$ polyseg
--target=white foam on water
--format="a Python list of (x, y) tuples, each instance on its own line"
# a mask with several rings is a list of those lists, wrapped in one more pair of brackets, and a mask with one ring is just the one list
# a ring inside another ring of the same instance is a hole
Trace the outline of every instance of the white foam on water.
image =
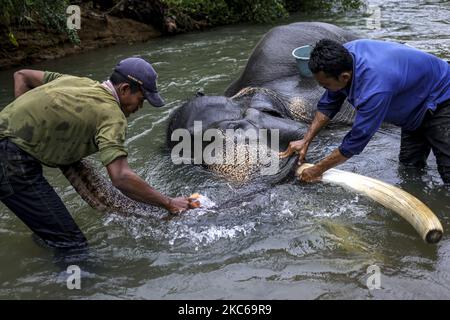
[(168, 240), (169, 245), (174, 246), (178, 246), (180, 242), (187, 242), (189, 246), (195, 246), (196, 251), (200, 246), (206, 246), (221, 240), (227, 240), (234, 239), (240, 236), (246, 236), (255, 229), (256, 222), (245, 223), (241, 225), (227, 226), (216, 225), (215, 221), (201, 222), (197, 218), (209, 213), (217, 213), (215, 210), (209, 209), (215, 207), (216, 203), (206, 195), (202, 195), (197, 199), (201, 202), (201, 207), (189, 210), (176, 219), (169, 221), (164, 231), (154, 224), (150, 223), (145, 219), (137, 219), (118, 214), (110, 213), (104, 219), (104, 225), (117, 224), (125, 228), (127, 232), (135, 239), (148, 237)]
[(204, 246), (209, 245), (220, 240), (226, 239), (230, 240), (235, 238), (241, 235), (246, 236), (252, 231), (255, 230), (256, 223), (252, 222), (242, 225), (238, 225), (230, 227), (220, 226), (215, 225), (201, 226), (194, 228), (190, 226), (182, 225), (178, 225), (176, 230), (172, 233), (173, 235), (169, 242), (170, 246), (174, 246), (177, 240), (187, 240), (195, 245), (195, 249), (198, 250), (199, 246)]

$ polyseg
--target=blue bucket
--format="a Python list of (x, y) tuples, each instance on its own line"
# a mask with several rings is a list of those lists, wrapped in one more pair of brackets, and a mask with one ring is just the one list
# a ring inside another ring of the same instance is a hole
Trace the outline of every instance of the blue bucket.
[(313, 75), (309, 69), (308, 66), (308, 62), (310, 58), (311, 51), (313, 50), (313, 46), (309, 45), (299, 47), (293, 50), (292, 53), (293, 57), (295, 58), (297, 63), (297, 67), (301, 76), (306, 77), (312, 77)]

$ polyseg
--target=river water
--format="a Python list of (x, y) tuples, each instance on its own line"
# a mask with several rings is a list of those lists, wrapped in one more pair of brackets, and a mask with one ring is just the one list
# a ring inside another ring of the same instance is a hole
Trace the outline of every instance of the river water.
[[(403, 188), (426, 203), (440, 219), (444, 228), (444, 238), (436, 245), (427, 245), (421, 240), (412, 227), (394, 213), (361, 196), (337, 187), (321, 184), (283, 184), (249, 196), (245, 201), (227, 209), (199, 209), (191, 211), (178, 218), (156, 224), (140, 219), (100, 213), (92, 209), (80, 198), (58, 170), (45, 168), (46, 175), (61, 197), (90, 242), (92, 255), (82, 267), (81, 289), (69, 290), (66, 285), (68, 275), (54, 262), (53, 253), (36, 245), (31, 239), (29, 229), (0, 203), (0, 299), (326, 299), (450, 299), (450, 219), (450, 190), (442, 185), (433, 155), (423, 175), (398, 171), (399, 129), (383, 128), (375, 136), (361, 155), (353, 158), (339, 168), (379, 179)], [(198, 192), (217, 202), (240, 193), (240, 189), (197, 166), (174, 166), (165, 147), (165, 128), (170, 111), (201, 90), (208, 94), (221, 94), (242, 69), (252, 49), (261, 36), (270, 29), (272, 25), (235, 25), (209, 31), (156, 39), (143, 44), (121, 45), (34, 65), (28, 67), (91, 77), (103, 81), (118, 60), (133, 55), (141, 55), (153, 63), (159, 74), (159, 87), (168, 104), (160, 110), (146, 106), (129, 119), (128, 145), (130, 166), (155, 188), (172, 196)], [(373, 38), (403, 42), (450, 60), (450, 1), (423, 1), (370, 1), (370, 13), (341, 16), (307, 16), (298, 14), (281, 23), (300, 21), (327, 21)], [(348, 129), (336, 128), (322, 134), (310, 151), (310, 160), (314, 162), (338, 146)], [(15, 70), (0, 71), (0, 106), (12, 100), (12, 75)], [(368, 289), (369, 266), (376, 266), (381, 271), (379, 289)], [(92, 158), (100, 169), (98, 158)]]

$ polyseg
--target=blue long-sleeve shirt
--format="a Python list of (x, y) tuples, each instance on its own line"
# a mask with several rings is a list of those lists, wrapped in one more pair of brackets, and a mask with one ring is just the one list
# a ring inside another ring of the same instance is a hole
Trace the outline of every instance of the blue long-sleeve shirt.
[(435, 111), (438, 104), (450, 99), (450, 65), (445, 61), (435, 56), (405, 45), (391, 42), (364, 39), (349, 42), (344, 45), (353, 57), (353, 68), (351, 87), (336, 91), (327, 90), (323, 95), (318, 104), (318, 110), (331, 118), (337, 114), (346, 98), (357, 109), (355, 120), (351, 130), (344, 138), (339, 148), (342, 154), (348, 158), (361, 152), (384, 121), (409, 130), (415, 130), (420, 126), (428, 109)]

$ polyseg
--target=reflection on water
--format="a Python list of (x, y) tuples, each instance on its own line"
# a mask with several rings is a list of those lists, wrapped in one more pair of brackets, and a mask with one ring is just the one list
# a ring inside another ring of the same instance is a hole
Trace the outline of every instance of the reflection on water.
[[(155, 225), (144, 219), (99, 214), (85, 204), (56, 169), (45, 169), (47, 176), (90, 241), (92, 250), (91, 258), (82, 266), (82, 290), (67, 290), (66, 275), (53, 261), (52, 253), (31, 242), (29, 230), (1, 204), (0, 209), (0, 258), (3, 263), (0, 272), (0, 298), (136, 298), (165, 299), (234, 298), (268, 299), (415, 298), (450, 298), (450, 243), (448, 232), (437, 246), (430, 246), (423, 243), (411, 226), (393, 213), (365, 198), (336, 187), (320, 184), (308, 185), (293, 183), (243, 190), (198, 167), (173, 165), (164, 146), (166, 121), (171, 110), (200, 90), (208, 94), (221, 94), (229, 83), (236, 78), (257, 41), (271, 26), (238, 25), (210, 31), (154, 40), (141, 44), (111, 47), (94, 52), (34, 65), (29, 67), (87, 76), (100, 80), (104, 79), (118, 60), (131, 55), (141, 55), (153, 62), (159, 74), (159, 87), (169, 105), (163, 109), (153, 109), (148, 106), (130, 118), (127, 144), (131, 166), (146, 180), (162, 192), (174, 195), (188, 195), (199, 192), (218, 204), (236, 197), (240, 200), (222, 207), (218, 205), (191, 211), (182, 216)], [(310, 21), (319, 20), (334, 23), (370, 37), (404, 42), (450, 60), (450, 1), (371, 1), (367, 13), (342, 16), (293, 16), (290, 21)], [(450, 190), (443, 187), (433, 157), (422, 176), (398, 170), (399, 129), (386, 127), (376, 134), (362, 155), (353, 158), (340, 168), (374, 177), (401, 187), (426, 202), (441, 220), (445, 231), (449, 229)], [(309, 161), (316, 161), (338, 146), (347, 130), (335, 128), (323, 133), (310, 150)], [(12, 100), (12, 70), (0, 73), (0, 106)], [(367, 266), (377, 264), (382, 271), (381, 290), (367, 290)]]

